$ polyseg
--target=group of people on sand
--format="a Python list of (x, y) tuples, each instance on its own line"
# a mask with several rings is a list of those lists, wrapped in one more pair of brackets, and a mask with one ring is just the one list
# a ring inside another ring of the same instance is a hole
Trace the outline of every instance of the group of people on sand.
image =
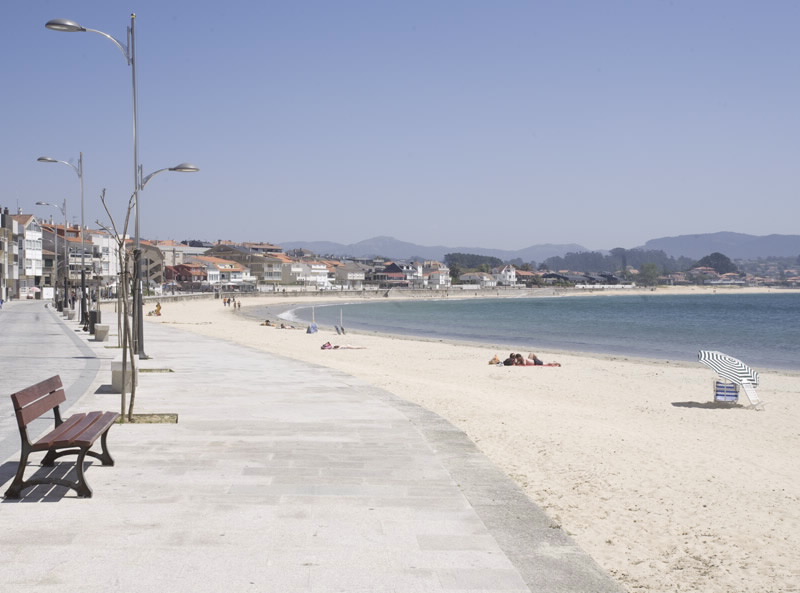
[(557, 362), (545, 363), (533, 353), (529, 353), (527, 357), (523, 357), (522, 353), (510, 353), (507, 359), (501, 361), (499, 357), (496, 354), (488, 363), (492, 365), (513, 366), (540, 366), (559, 367), (562, 365)]

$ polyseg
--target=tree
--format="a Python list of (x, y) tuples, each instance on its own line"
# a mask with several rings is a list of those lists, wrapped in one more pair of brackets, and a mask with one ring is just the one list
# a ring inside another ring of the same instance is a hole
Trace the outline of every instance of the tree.
[(646, 286), (656, 286), (660, 272), (659, 267), (654, 263), (644, 263), (641, 267), (639, 275), (639, 281)]
[(738, 268), (728, 257), (723, 254), (718, 252), (714, 252), (698, 261), (693, 267), (709, 267), (714, 269), (719, 274), (735, 273), (738, 272)]
[(498, 267), (503, 264), (501, 259), (495, 257), (472, 254), (456, 253), (449, 253), (444, 256), (444, 262), (448, 267), (459, 266), (463, 269), (470, 269), (474, 270), (479, 268), (482, 264), (486, 264), (489, 268)]
[(610, 250), (610, 254), (614, 259), (615, 266), (615, 270), (619, 270), (624, 274), (627, 269), (627, 260), (626, 249), (619, 247)]
[(137, 370), (135, 361), (131, 326), (130, 322), (131, 304), (129, 298), (133, 289), (133, 279), (130, 272), (131, 266), (131, 255), (125, 248), (128, 226), (136, 194), (132, 195), (128, 203), (124, 226), (121, 233), (117, 228), (105, 200), (105, 187), (100, 195), (101, 202), (111, 222), (111, 228), (100, 226), (113, 237), (117, 245), (118, 263), (120, 271), (119, 289), (121, 293), (122, 331), (122, 376), (121, 399), (121, 421), (124, 422), (126, 417), (126, 390), (128, 365), (126, 360), (130, 359), (130, 370), (132, 375), (130, 399), (127, 412), (127, 420), (132, 421), (133, 411), (136, 393), (136, 374)]

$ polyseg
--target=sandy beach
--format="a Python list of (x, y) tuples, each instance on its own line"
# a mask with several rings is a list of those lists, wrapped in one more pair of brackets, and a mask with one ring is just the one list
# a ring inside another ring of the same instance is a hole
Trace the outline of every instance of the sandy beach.
[[(240, 312), (216, 300), (163, 302), (162, 317), (148, 317), (146, 322), (171, 324), (188, 331), (235, 342), (281, 356), (338, 369), (435, 412), (463, 430), (484, 453), (524, 488), (531, 499), (543, 508), (629, 592), (787, 592), (800, 590), (800, 441), (800, 373), (761, 371), (760, 397), (767, 402), (765, 412), (712, 404), (712, 371), (698, 364), (540, 351), (535, 344), (486, 346), (354, 333), (339, 337), (332, 327), (321, 327), (317, 333), (263, 326), (245, 314), (248, 307), (281, 304), (279, 297), (246, 299)], [(547, 362), (558, 360), (562, 367), (497, 367), (487, 363), (496, 354), (502, 357), (510, 351), (535, 352)], [(359, 348), (322, 350), (325, 341)], [(146, 394), (140, 394), (138, 412), (147, 412)]]

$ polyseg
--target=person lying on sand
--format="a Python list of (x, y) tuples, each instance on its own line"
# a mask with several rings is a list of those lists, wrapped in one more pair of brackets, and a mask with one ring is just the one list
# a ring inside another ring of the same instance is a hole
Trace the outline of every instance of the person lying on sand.
[(259, 325), (264, 326), (272, 326), (271, 321), (270, 323), (269, 319), (267, 319)]
[(497, 354), (495, 354), (495, 356), (487, 363), (490, 365), (498, 365), (503, 363)]
[(341, 349), (365, 349), (365, 347), (354, 346), (349, 344), (341, 345), (333, 345), (329, 342), (325, 342), (320, 348), (324, 350)]
[(530, 353), (527, 358), (523, 358), (522, 354), (517, 353), (515, 356), (515, 366), (547, 366), (560, 367), (561, 365), (560, 363), (556, 362), (546, 364), (533, 353)]
[(505, 366), (542, 366), (559, 367), (562, 365), (556, 362), (550, 363), (545, 363), (534, 354), (530, 353), (526, 359), (519, 353), (510, 353), (508, 358), (501, 363)]

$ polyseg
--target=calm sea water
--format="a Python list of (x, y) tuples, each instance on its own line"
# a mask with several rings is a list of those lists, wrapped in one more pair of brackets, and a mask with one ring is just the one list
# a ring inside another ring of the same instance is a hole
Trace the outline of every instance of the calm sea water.
[[(321, 326), (339, 325), (340, 315), (345, 328), (437, 338), (514, 345), (523, 351), (560, 350), (607, 353), (663, 359), (694, 361), (700, 349), (719, 350), (739, 358), (753, 367), (800, 370), (800, 294), (775, 292), (763, 294), (642, 295), (417, 301), (379, 301), (314, 307), (313, 316)], [(312, 320), (312, 308), (304, 307), (290, 312), (295, 320), (307, 323)]]

